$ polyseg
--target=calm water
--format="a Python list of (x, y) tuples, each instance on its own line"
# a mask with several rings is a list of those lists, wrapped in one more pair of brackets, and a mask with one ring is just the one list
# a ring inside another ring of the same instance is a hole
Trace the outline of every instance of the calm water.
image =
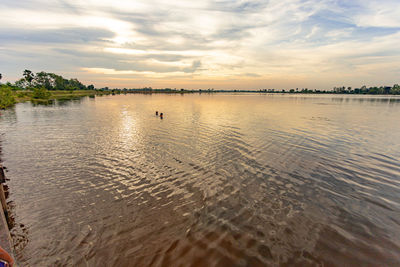
[[(400, 98), (336, 96), (202, 94), (198, 95), (137, 95), (100, 97), (45, 106), (33, 106), (29, 103), (18, 104), (13, 110), (1, 111), (0, 126), (3, 164), (8, 168), (9, 183), (17, 226), (13, 230), (18, 259), (21, 266), (190, 266), (338, 265), (394, 266), (400, 263)], [(165, 113), (163, 121), (153, 114), (157, 110)]]

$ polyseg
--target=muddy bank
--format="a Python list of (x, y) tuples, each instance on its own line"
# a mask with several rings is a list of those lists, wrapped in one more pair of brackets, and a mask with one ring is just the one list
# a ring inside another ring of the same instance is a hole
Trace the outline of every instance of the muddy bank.
[(0, 145), (0, 200), (1, 204), (0, 213), (0, 246), (10, 254), (13, 255), (13, 244), (12, 239), (10, 234), (10, 230), (12, 227), (13, 223), (10, 215), (10, 211), (6, 200), (9, 194), (8, 187), (6, 184), (7, 178), (6, 180), (5, 169), (2, 165), (1, 156), (1, 142)]
[(6, 180), (5, 177), (4, 171), (2, 166), (0, 164), (0, 195), (1, 207), (0, 218), (0, 246), (4, 249), (11, 254), (13, 254), (13, 249), (11, 236), (9, 230), (9, 229), (11, 225), (9, 217), (8, 207), (6, 201), (6, 195), (8, 195), (7, 189), (8, 189), (4, 184)]

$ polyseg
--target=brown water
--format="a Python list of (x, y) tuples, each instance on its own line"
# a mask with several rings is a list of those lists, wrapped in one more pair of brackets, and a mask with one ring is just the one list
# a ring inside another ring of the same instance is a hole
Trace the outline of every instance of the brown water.
[[(388, 97), (313, 95), (204, 94), (200, 95), (141, 95), (113, 96), (60, 103), (48, 106), (33, 106), (29, 103), (17, 104), (14, 109), (1, 112), (0, 125), (4, 165), (8, 167), (9, 184), (17, 227), (13, 231), (20, 266), (204, 266), (327, 265), (400, 266), (400, 98)], [(154, 115), (156, 110), (165, 113), (163, 121)]]

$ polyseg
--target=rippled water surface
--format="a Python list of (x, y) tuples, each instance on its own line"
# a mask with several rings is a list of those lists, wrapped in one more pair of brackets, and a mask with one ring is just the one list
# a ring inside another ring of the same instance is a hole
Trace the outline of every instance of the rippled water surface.
[[(21, 266), (205, 266), (326, 265), (399, 266), (400, 257), (400, 98), (372, 97), (365, 96), (222, 94), (204, 95), (158, 95), (154, 94), (100, 97), (45, 106), (33, 106), (29, 103), (17, 104), (13, 110), (1, 111), (0, 122), (2, 158), (8, 170), (10, 197), (17, 226), (13, 229), (17, 257)], [(156, 110), (165, 113), (163, 121), (154, 115)]]

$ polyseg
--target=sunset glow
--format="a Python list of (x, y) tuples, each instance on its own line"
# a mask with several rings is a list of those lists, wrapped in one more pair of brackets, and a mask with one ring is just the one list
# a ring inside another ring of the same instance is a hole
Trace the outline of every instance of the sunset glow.
[(252, 1), (202, 1), (198, 2), (178, 0), (94, 1), (81, 1), (71, 0), (51, 2), (42, 0), (28, 1), (17, 1), (5, 0), (0, 2), (0, 71), (3, 75), (3, 81), (14, 81), (20, 78), (23, 70), (54, 72), (67, 77), (75, 77), (87, 84), (92, 83), (97, 87), (135, 88), (149, 86), (156, 88), (170, 87), (195, 89), (202, 88), (233, 89), (292, 88), (309, 88), (330, 89), (334, 86), (391, 85), (399, 82), (400, 67), (400, 3), (394, 0), (372, 1), (292, 0)]

